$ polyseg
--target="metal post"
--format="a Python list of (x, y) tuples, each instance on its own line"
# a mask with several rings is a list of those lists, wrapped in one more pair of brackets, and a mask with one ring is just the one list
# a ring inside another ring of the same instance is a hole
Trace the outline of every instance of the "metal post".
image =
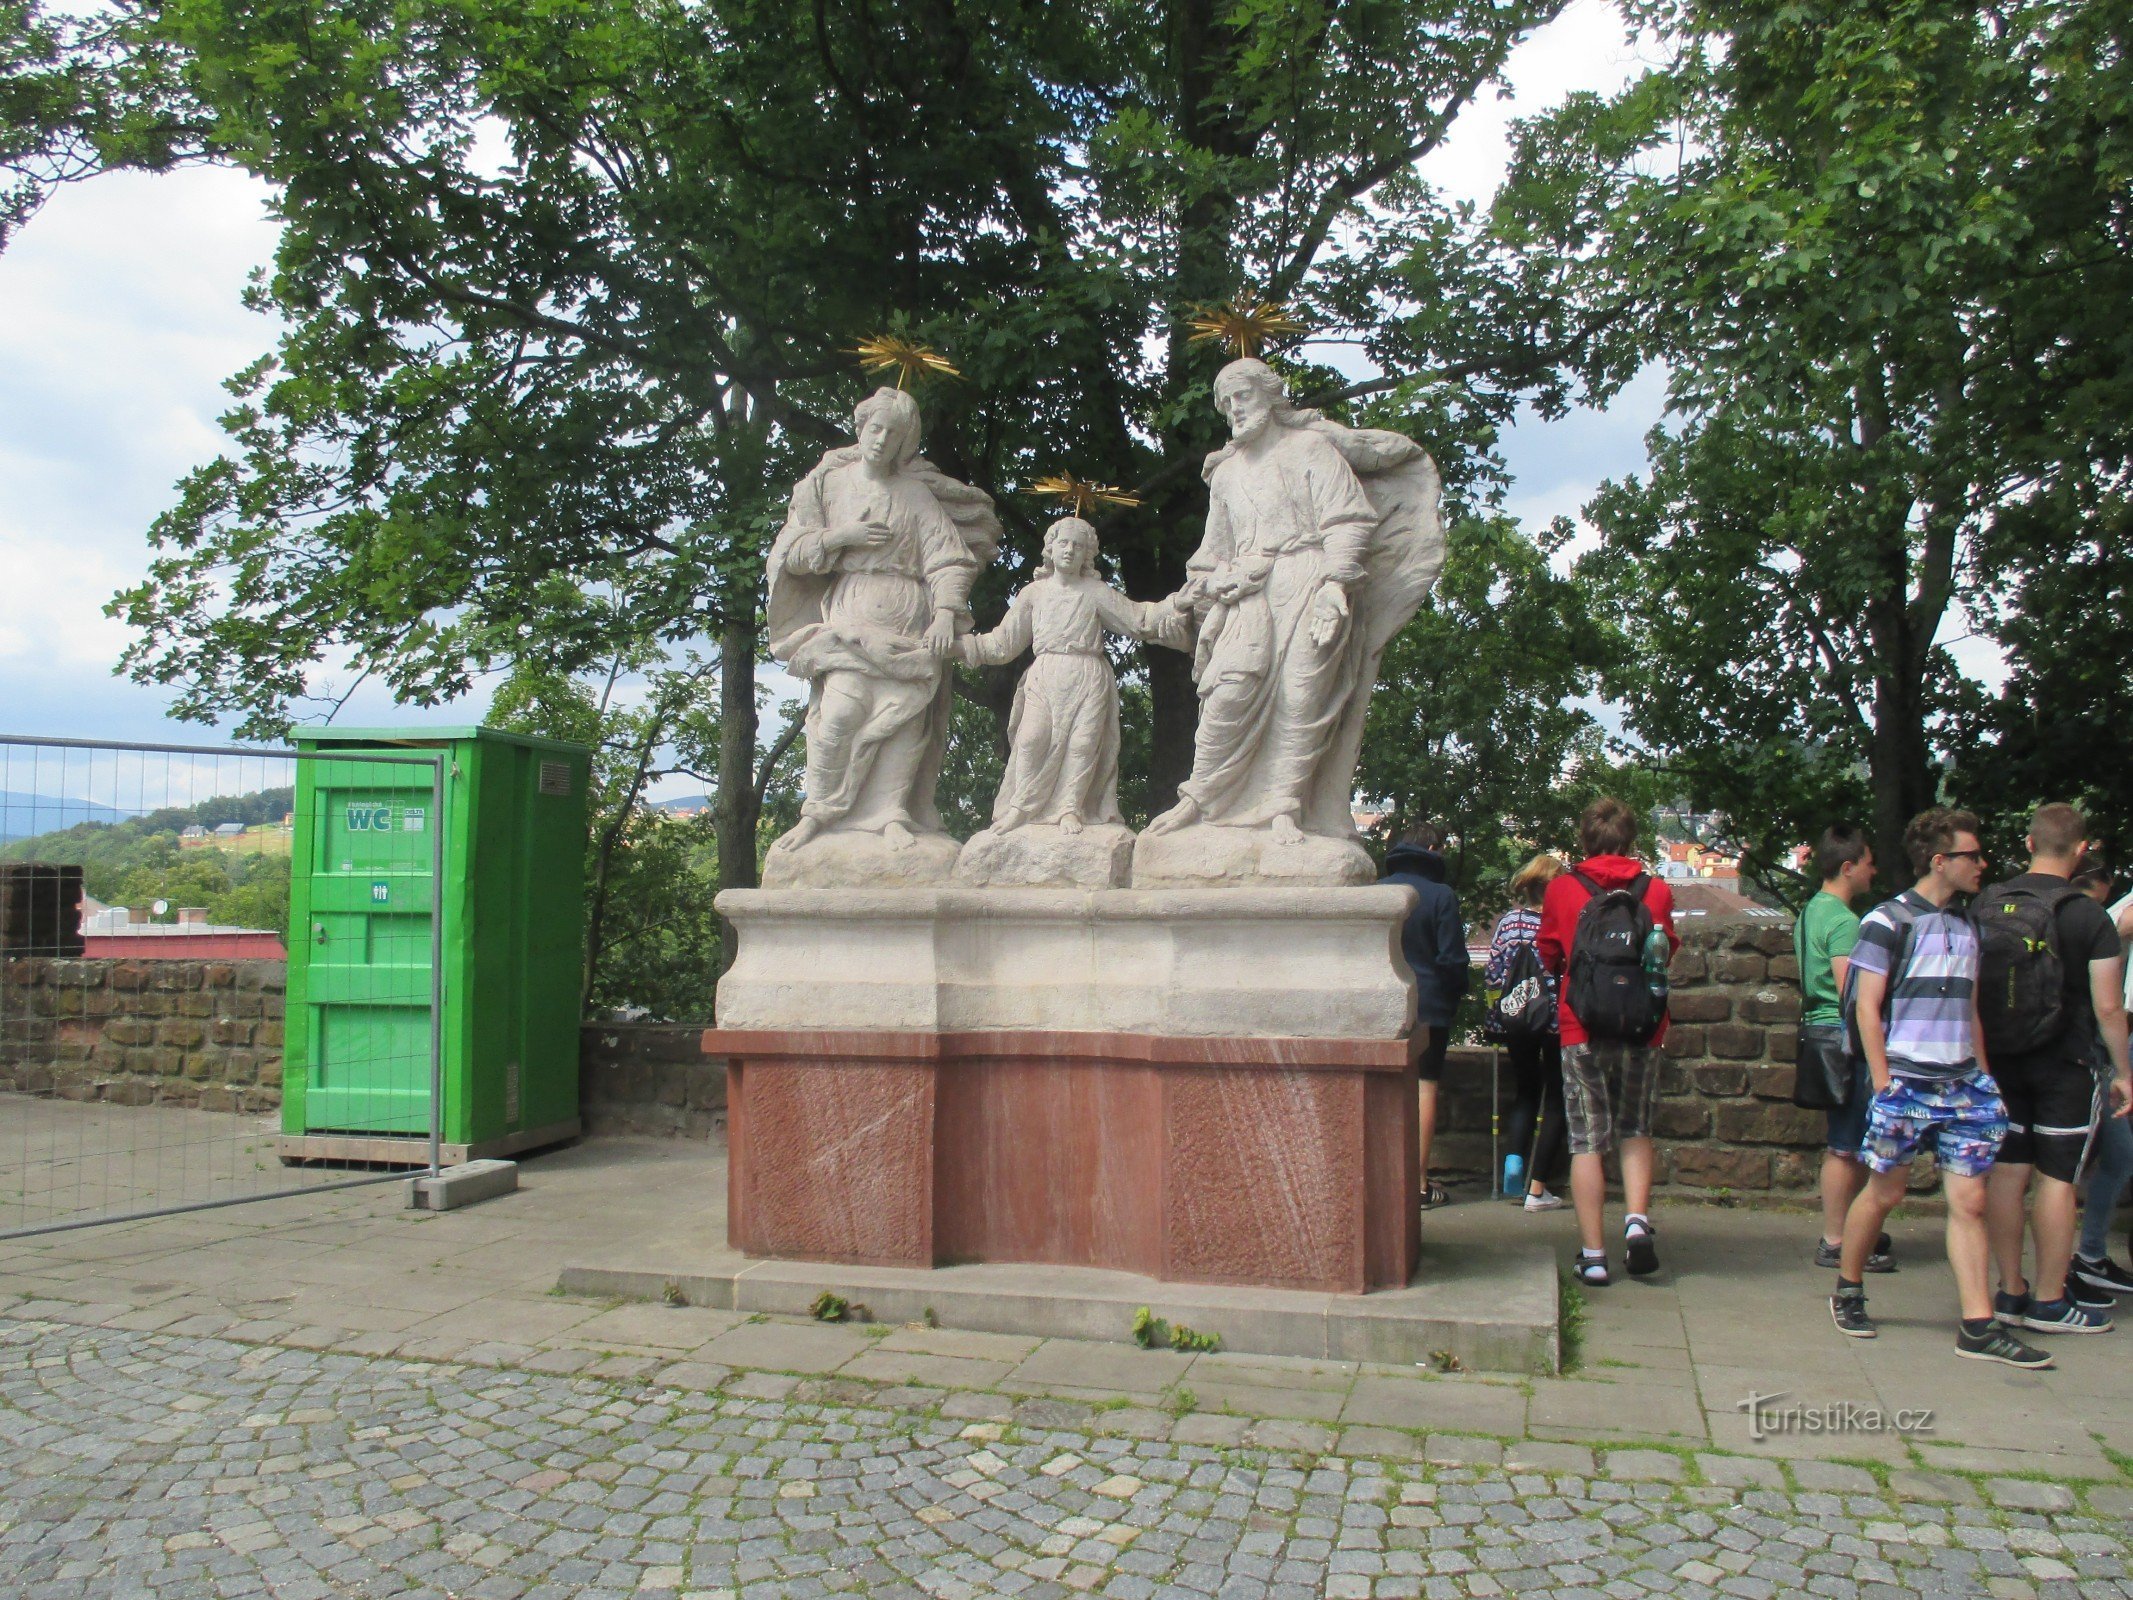
[(1493, 1044), (1490, 1049), (1491, 1065), (1491, 1093), (1490, 1110), (1491, 1132), (1491, 1162), (1489, 1186), (1492, 1198), (1501, 1188), (1500, 1129), (1500, 1094), (1499, 1079), (1500, 1049)]
[(430, 1076), (429, 1171), (433, 1177), (441, 1171), (443, 1073), (442, 1068), (442, 1023), (444, 956), (442, 925), (446, 900), (444, 880), (446, 809), (445, 801), (447, 753), (440, 750), (433, 758), (431, 850), (432, 902), (430, 945)]

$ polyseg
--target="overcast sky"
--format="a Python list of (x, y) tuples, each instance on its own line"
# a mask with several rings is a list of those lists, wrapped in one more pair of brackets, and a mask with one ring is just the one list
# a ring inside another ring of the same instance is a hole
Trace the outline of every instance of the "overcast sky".
[[(249, 274), (269, 260), (275, 239), (262, 186), (231, 170), (195, 169), (158, 177), (118, 173), (60, 192), (0, 256), (0, 619), (0, 732), (126, 740), (200, 742), (214, 732), (167, 719), (167, 691), (134, 685), (111, 675), (128, 631), (101, 611), (116, 589), (139, 580), (149, 559), (145, 533), (186, 472), (219, 454), (224, 441), (214, 418), (231, 403), (222, 381), (272, 347), (275, 327), (239, 304)], [(1424, 170), (1455, 195), (1486, 200), (1501, 173), (1510, 118), (1544, 108), (1572, 89), (1614, 90), (1641, 67), (1608, 0), (1574, 0), (1561, 19), (1523, 46), (1511, 61), (1512, 98), (1485, 100), (1462, 116), (1449, 143)], [(1642, 468), (1642, 438), (1661, 412), (1662, 385), (1648, 375), (1607, 411), (1518, 427), (1505, 444), (1515, 479), (1509, 506), (1535, 529), (1557, 514), (1573, 514), (1602, 479)], [(336, 719), (344, 725), (478, 720), (485, 693), (445, 713), (406, 712), (366, 686)]]

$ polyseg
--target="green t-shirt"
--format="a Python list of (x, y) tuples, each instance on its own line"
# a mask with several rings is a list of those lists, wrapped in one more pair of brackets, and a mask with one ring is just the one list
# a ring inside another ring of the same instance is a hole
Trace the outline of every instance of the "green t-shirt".
[(1842, 901), (1825, 891), (1817, 891), (1802, 911), (1796, 930), (1796, 947), (1801, 973), (1804, 1023), (1835, 1025), (1841, 1021), (1839, 993), (1831, 965), (1836, 958), (1849, 958), (1859, 938), (1860, 918)]

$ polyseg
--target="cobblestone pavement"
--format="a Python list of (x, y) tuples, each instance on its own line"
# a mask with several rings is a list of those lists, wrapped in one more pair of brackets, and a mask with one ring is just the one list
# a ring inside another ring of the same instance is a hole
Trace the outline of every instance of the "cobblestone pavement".
[(2130, 1598), (2124, 1490), (2014, 1479), (1939, 1478), (1701, 1453), (1514, 1443), (1499, 1465), (1404, 1459), (1116, 1437), (1090, 1431), (1091, 1408), (1026, 1397), (998, 1420), (968, 1420), (1000, 1397), (952, 1394), (921, 1410), (838, 1402), (830, 1380), (774, 1393), (713, 1368), (684, 1383), (428, 1362), (32, 1320), (0, 1321), (0, 1593), (32, 1600), (132, 1596), (595, 1597), (667, 1592), (710, 1596), (921, 1595), (1320, 1597), (1367, 1596), (1770, 1597), (1782, 1591), (1863, 1600), (1917, 1593), (2067, 1600)]

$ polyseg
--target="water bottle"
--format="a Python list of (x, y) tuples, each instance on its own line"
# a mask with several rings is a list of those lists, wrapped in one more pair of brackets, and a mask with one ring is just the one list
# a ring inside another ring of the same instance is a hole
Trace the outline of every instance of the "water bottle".
[(1649, 991), (1655, 1001), (1664, 1007), (1669, 991), (1668, 973), (1671, 955), (1671, 943), (1664, 928), (1655, 923), (1645, 942), (1642, 955), (1642, 966)]
[(1525, 1162), (1522, 1154), (1513, 1153), (1504, 1157), (1503, 1194), (1514, 1197), (1525, 1190), (1524, 1173)]

